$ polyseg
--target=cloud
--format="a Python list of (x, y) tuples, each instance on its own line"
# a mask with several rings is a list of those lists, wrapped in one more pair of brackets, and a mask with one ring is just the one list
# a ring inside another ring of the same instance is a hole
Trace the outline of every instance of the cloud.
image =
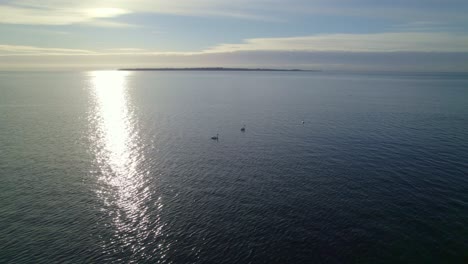
[(241, 43), (221, 44), (199, 51), (187, 52), (179, 52), (175, 51), (163, 52), (131, 47), (109, 49), (101, 51), (95, 51), (78, 49), (46, 48), (27, 46), (0, 45), (0, 55), (8, 55), (8, 52), (17, 54), (26, 53), (33, 53), (36, 55), (50, 55), (53, 53), (59, 53), (62, 55), (116, 55), (116, 52), (129, 53), (136, 55), (162, 55), (166, 54), (175, 55), (187, 55), (217, 53), (225, 53), (243, 51), (297, 51), (320, 52), (468, 52), (468, 34), (442, 33), (412, 32), (402, 32), (400, 33), (351, 34), (322, 34), (307, 36), (276, 38), (253, 38), (244, 40)]
[(286, 3), (282, 0), (237, 0), (233, 1), (221, 0), (137, 0), (130, 1), (126, 0), (83, 0), (79, 1), (65, 0), (14, 0), (0, 4), (0, 23), (15, 24), (50, 25), (66, 25), (86, 22), (90, 24), (98, 18), (116, 18), (122, 15), (140, 13), (167, 14), (189, 16), (212, 16), (238, 18), (238, 19), (287, 21), (290, 16), (305, 15), (319, 15), (343, 17), (363, 17), (402, 21), (406, 22), (417, 21), (434, 21), (445, 22), (449, 21), (468, 22), (465, 12), (467, 6), (466, 1), (450, 0), (444, 1), (443, 7), (436, 1), (395, 1), (337, 0), (291, 0)]
[(113, 52), (117, 51), (117, 52), (121, 51), (128, 52), (144, 52), (145, 50), (146, 49), (134, 48), (111, 48), (113, 49), (108, 49), (108, 50)]
[(258, 38), (246, 39), (240, 43), (220, 44), (200, 51), (186, 52), (180, 52), (174, 51), (164, 52), (130, 47), (109, 49), (100, 51), (96, 50), (69, 49), (55, 48), (45, 48), (29, 46), (0, 45), (0, 55), (14, 55), (30, 54), (39, 55), (51, 55), (55, 54), (64, 55), (117, 55), (121, 54), (134, 55), (191, 55), (217, 53), (227, 53), (243, 51), (291, 51), (314, 52), (432, 52), (468, 52), (468, 34), (442, 33), (414, 32), (402, 32), (400, 33), (351, 34), (323, 34), (307, 36), (276, 38)]
[(270, 18), (258, 14), (250, 8), (255, 5), (246, 0), (228, 1), (200, 0), (196, 1), (180, 0), (174, 0), (170, 1), (162, 0), (144, 0), (134, 1), (112, 0), (104, 0), (97, 2), (89, 0), (76, 1), (66, 0), (18, 0), (8, 3), (0, 4), (0, 23), (7, 24), (46, 25), (60, 25), (81, 24), (116, 27), (117, 26), (130, 26), (126, 24), (101, 20), (104, 18), (115, 18), (124, 15), (134, 13), (148, 13), (171, 14), (197, 16), (214, 16), (231, 17), (245, 19), (251, 19), (274, 20)]
[(460, 25), (455, 25), (448, 23), (443, 22), (425, 21), (415, 21), (411, 22), (393, 25), (391, 28), (396, 31), (401, 32), (441, 32), (448, 31), (463, 27)]
[(29, 56), (33, 55), (37, 56), (66, 55), (96, 55), (97, 53), (93, 51), (86, 50), (80, 49), (75, 49), (53, 48), (46, 48), (30, 46), (10, 45), (0, 45), (0, 56), (14, 56), (12, 57), (18, 56), (29, 55)]
[(137, 25), (131, 24), (107, 20), (101, 19), (94, 19), (89, 21), (81, 23), (81, 25), (86, 25), (98, 27), (115, 28), (137, 28), (141, 26)]
[(17, 68), (84, 68), (88, 69), (103, 68), (138, 67), (172, 67), (223, 66), (246, 67), (285, 67), (315, 69), (343, 69), (421, 71), (468, 71), (468, 35), (450, 33), (405, 32), (401, 33), (353, 34), (326, 34), (307, 36), (279, 38), (259, 38), (247, 39), (237, 44), (220, 44), (204, 50), (189, 52), (165, 52), (129, 47), (95, 50), (34, 47), (34, 46), (0, 45), (0, 68), (6, 69)]
[(35, 7), (14, 6), (0, 5), (0, 23), (7, 24), (20, 24), (43, 25), (56, 25), (83, 24), (92, 24), (98, 26), (110, 26), (114, 27), (119, 26), (128, 26), (126, 24), (102, 20), (104, 19), (130, 13), (128, 11), (116, 8), (88, 8), (58, 7), (45, 7), (41, 8)]
[(468, 52), (468, 35), (444, 33), (404, 32), (402, 33), (387, 33), (365, 34), (326, 34), (300, 37), (278, 38), (256, 38), (248, 39), (239, 44), (223, 44), (215, 46), (205, 52), (221, 52), (244, 51), (256, 50), (281, 51), (338, 51), (361, 52), (392, 52), (396, 51), (453, 52)]

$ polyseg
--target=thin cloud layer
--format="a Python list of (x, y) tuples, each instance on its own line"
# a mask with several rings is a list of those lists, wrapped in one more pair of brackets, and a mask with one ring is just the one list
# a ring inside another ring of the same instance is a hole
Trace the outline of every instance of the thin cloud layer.
[(291, 0), (286, 3), (281, 0), (238, 0), (234, 1), (218, 0), (136, 0), (132, 1), (120, 0), (102, 0), (97, 2), (89, 0), (76, 1), (68, 0), (14, 0), (0, 4), (0, 23), (11, 24), (50, 25), (64, 25), (85, 23), (92, 24), (91, 22), (101, 18), (116, 18), (128, 14), (165, 14), (189, 16), (213, 16), (245, 19), (287, 21), (288, 16), (299, 14), (339, 16), (371, 17), (410, 22), (433, 20), (441, 22), (449, 20), (468, 22), (464, 10), (456, 7), (460, 6), (467, 7), (466, 2), (454, 0), (443, 1), (443, 12), (440, 12), (440, 4), (436, 1), (399, 1), (339, 0), (326, 1), (322, 0), (309, 1), (305, 0)]
[[(19, 0), (4, 4), (0, 4), (0, 23), (9, 24), (42, 25), (65, 25), (86, 23), (91, 25), (102, 26), (103, 24), (101, 18), (115, 18), (126, 14), (149, 13), (203, 16), (218, 16), (233, 17), (243, 19), (268, 19), (259, 15), (255, 14), (256, 4), (247, 0), (227, 1), (201, 0), (197, 1), (177, 0), (170, 1), (160, 0), (140, 0), (134, 1), (112, 0), (105, 0), (97, 2), (88, 0), (79, 1), (62, 0)], [(259, 1), (263, 7), (263, 2), (268, 2), (272, 0)], [(108, 22), (111, 26), (117, 25), (117, 22), (112, 23)], [(122, 22), (121, 26), (126, 26)]]
[[(64, 25), (94, 22), (98, 22), (103, 18), (109, 18), (118, 16), (129, 13), (128, 11), (117, 8), (74, 8), (66, 7), (60, 8), (33, 6), (14, 6), (0, 5), (0, 23), (9, 24), (21, 24), (44, 25)], [(98, 23), (95, 24), (99, 26)]]
[(407, 33), (389, 33), (367, 34), (326, 34), (311, 36), (284, 38), (260, 38), (248, 39), (240, 44), (224, 44), (216, 46), (208, 50), (208, 52), (226, 52), (235, 51), (264, 50), (291, 51), (295, 50), (304, 51), (338, 51), (361, 52), (383, 52), (406, 51), (443, 52), (468, 52), (468, 35), (462, 35), (443, 33)]
[(122, 52), (122, 54), (145, 55), (162, 55), (166, 54), (179, 55), (188, 55), (212, 53), (225, 53), (243, 51), (298, 51), (321, 52), (407, 52), (468, 52), (468, 35), (463, 34), (412, 32), (405, 32), (403, 33), (354, 34), (323, 34), (310, 36), (279, 38), (260, 38), (248, 39), (238, 44), (221, 44), (204, 50), (192, 52), (164, 52), (147, 50), (139, 48), (115, 48), (102, 51), (96, 51), (73, 49), (45, 48), (29, 46), (0, 45), (0, 55), (30, 53), (37, 55), (49, 55), (53, 53), (58, 53), (62, 55), (119, 55), (115, 52)]
[(0, 45), (0, 56), (16, 56), (31, 55), (40, 56), (63, 55), (97, 55), (98, 53), (92, 51), (80, 49), (75, 49), (53, 48), (44, 48), (31, 46), (9, 45)]

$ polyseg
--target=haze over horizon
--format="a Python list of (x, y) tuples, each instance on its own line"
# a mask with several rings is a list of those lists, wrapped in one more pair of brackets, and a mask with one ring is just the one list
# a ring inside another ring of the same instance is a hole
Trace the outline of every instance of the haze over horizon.
[(456, 0), (442, 1), (378, 1), (363, 0), (351, 1), (339, 0), (329, 1), (319, 0), (315, 1), (295, 0), (286, 2), (277, 0), (231, 1), (218, 0), (136, 1), (106, 0), (97, 2), (85, 0), (79, 2), (66, 0), (0, 0), (0, 70), (108, 69), (144, 67), (206, 67), (289, 68), (335, 70), (433, 71), (468, 71), (468, 2)]

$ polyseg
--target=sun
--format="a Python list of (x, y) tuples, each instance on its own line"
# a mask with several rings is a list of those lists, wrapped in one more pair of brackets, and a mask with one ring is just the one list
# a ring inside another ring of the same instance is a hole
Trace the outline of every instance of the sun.
[(106, 18), (113, 17), (129, 13), (128, 11), (123, 9), (117, 8), (91, 8), (93, 9), (88, 9), (87, 8), (86, 13), (89, 17), (98, 18)]

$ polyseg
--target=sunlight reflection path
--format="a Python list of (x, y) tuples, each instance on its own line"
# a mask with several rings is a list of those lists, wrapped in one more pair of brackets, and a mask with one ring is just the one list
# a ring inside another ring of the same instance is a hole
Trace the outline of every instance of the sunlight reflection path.
[[(130, 251), (136, 259), (145, 259), (149, 258), (144, 250), (148, 243), (156, 242), (161, 235), (162, 224), (158, 213), (162, 208), (161, 198), (152, 198), (147, 172), (142, 169), (145, 159), (144, 152), (142, 148), (143, 144), (139, 134), (138, 126), (129, 96), (128, 78), (130, 73), (115, 71), (99, 71), (90, 73), (91, 95), (93, 102), (93, 108), (90, 115), (90, 120), (92, 131), (90, 136), (94, 154), (99, 172), (98, 177), (100, 187), (96, 192), (105, 204), (105, 209), (111, 218), (116, 232), (115, 236), (111, 242), (115, 246), (111, 249), (116, 253), (124, 253)], [(160, 242), (160, 257), (165, 256)]]

